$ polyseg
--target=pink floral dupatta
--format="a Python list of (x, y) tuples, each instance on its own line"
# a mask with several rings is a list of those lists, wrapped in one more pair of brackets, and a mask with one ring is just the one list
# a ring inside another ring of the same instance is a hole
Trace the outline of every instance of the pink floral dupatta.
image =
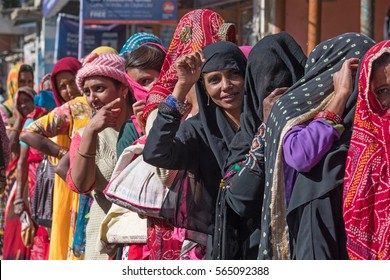
[(385, 53), (390, 53), (390, 41), (386, 40), (377, 44), (369, 50), (362, 61), (359, 80), (359, 92), (356, 109), (352, 136), (348, 153), (347, 164), (345, 175), (343, 213), (347, 237), (347, 248), (350, 259), (390, 259), (390, 141), (390, 109), (384, 109), (377, 100), (374, 93), (370, 88), (370, 81), (373, 61)]
[(236, 37), (235, 28), (233, 24), (224, 23), (224, 19), (217, 13), (213, 11), (205, 9), (197, 9), (188, 13), (182, 17), (175, 31), (160, 73), (159, 79), (156, 83), (150, 90), (148, 94), (146, 106), (142, 115), (145, 124), (148, 115), (152, 110), (156, 108), (159, 103), (163, 102), (168, 95), (171, 94), (177, 81), (177, 73), (174, 64), (177, 58), (196, 51), (204, 47), (209, 44), (224, 40), (236, 43)]

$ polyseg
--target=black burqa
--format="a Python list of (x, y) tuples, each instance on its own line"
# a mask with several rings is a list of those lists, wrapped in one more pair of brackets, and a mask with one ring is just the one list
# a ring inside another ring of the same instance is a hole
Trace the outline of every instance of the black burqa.
[(361, 58), (374, 43), (369, 37), (356, 33), (346, 33), (321, 43), (313, 50), (308, 58), (303, 78), (289, 89), (274, 105), (267, 123), (265, 163), (266, 179), (263, 206), (261, 220), (261, 236), (258, 259), (346, 259), (345, 244), (345, 235), (342, 217), (342, 190), (347, 152), (351, 135), (357, 92), (356, 86), (352, 95), (349, 99), (342, 117), (345, 130), (340, 139), (334, 142), (331, 149), (311, 171), (297, 174), (288, 208), (285, 204), (282, 149), (283, 136), (292, 127), (309, 121), (329, 103), (333, 92), (333, 74), (340, 69), (346, 59), (354, 57)]
[[(161, 161), (155, 155), (161, 153), (162, 148), (166, 149), (167, 145), (172, 145), (168, 156), (185, 151), (186, 155), (178, 154), (178, 162), (186, 160), (190, 162), (177, 165), (165, 165), (160, 167), (175, 169), (186, 169), (188, 175), (175, 182), (167, 196), (162, 209), (162, 215), (171, 220), (174, 226), (188, 229), (186, 238), (203, 243), (197, 232), (213, 235), (215, 206), (219, 184), (222, 177), (222, 168), (228, 153), (228, 146), (235, 134), (235, 130), (228, 121), (223, 110), (209, 99), (201, 77), (195, 86), (199, 109), (199, 113), (195, 116), (184, 121), (181, 125), (172, 143), (165, 143), (161, 146), (155, 144), (155, 137), (150, 135), (154, 132), (154, 126), (160, 122), (160, 117), (157, 118), (149, 135), (145, 148), (150, 157), (154, 154), (155, 159), (152, 164), (161, 165)], [(208, 45), (203, 50), (206, 60), (202, 65), (202, 73), (228, 69), (237, 69), (244, 78), (246, 65), (246, 58), (237, 45), (225, 41)], [(196, 142), (197, 151), (190, 145)], [(161, 134), (156, 136), (161, 137)]]
[(287, 32), (282, 32), (277, 34), (269, 35), (263, 38), (254, 46), (249, 54), (245, 79), (245, 93), (240, 122), (240, 128), (231, 142), (229, 146), (229, 155), (225, 167), (225, 171), (233, 164), (245, 159), (245, 156), (248, 152), (254, 136), (263, 119), (263, 101), (274, 89), (282, 87), (290, 87), (300, 79), (304, 73), (304, 66), (307, 59), (301, 48), (295, 40)]
[[(289, 87), (303, 75), (306, 58), (301, 48), (288, 33), (283, 32), (278, 34), (266, 36), (255, 45), (249, 54), (245, 81), (245, 94), (240, 123), (240, 128), (229, 147), (229, 157), (225, 168), (225, 172), (238, 162), (244, 160), (249, 151), (255, 133), (262, 122), (263, 114), (263, 99), (275, 89), (281, 87)], [(226, 189), (220, 189), (217, 206), (215, 235), (214, 242), (214, 259), (253, 259), (257, 257), (258, 237), (253, 232), (259, 225), (261, 208), (264, 186), (264, 168), (263, 163), (259, 163), (248, 169), (243, 168), (225, 182)]]

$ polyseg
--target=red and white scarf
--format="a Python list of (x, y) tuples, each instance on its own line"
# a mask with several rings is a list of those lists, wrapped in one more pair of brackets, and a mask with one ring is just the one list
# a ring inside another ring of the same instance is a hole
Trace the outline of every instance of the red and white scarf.
[(373, 62), (384, 53), (390, 53), (390, 40), (379, 42), (366, 53), (361, 65), (359, 81), (359, 91), (352, 135), (346, 166), (344, 189), (343, 213), (347, 237), (347, 249), (350, 259), (390, 259), (390, 149), (390, 108), (384, 109), (376, 98), (374, 92), (369, 88)]

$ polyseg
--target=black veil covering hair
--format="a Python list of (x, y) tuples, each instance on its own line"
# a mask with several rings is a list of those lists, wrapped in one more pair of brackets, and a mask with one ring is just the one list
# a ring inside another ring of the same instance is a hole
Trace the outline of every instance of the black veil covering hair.
[[(219, 166), (222, 170), (225, 161), (228, 154), (228, 146), (232, 140), (236, 132), (230, 124), (225, 116), (223, 110), (210, 100), (209, 105), (208, 104), (208, 97), (201, 78), (196, 85), (196, 91), (199, 109), (199, 114), (206, 136), (208, 142), (213, 152), (217, 159)], [(234, 43), (223, 41), (206, 46), (202, 51), (207, 59), (202, 66), (202, 73), (203, 73), (230, 68), (240, 70), (244, 78), (247, 60), (241, 50)]]
[(266, 174), (264, 198), (261, 220), (261, 236), (258, 259), (341, 259), (346, 257), (344, 240), (345, 236), (342, 217), (342, 189), (345, 167), (345, 162), (350, 139), (357, 95), (357, 85), (355, 85), (354, 92), (349, 99), (342, 117), (345, 131), (339, 141), (335, 141), (330, 151), (310, 172), (298, 173), (293, 189), (291, 199), (287, 210), (285, 203), (282, 155), (282, 141), (286, 132), (294, 126), (309, 121), (329, 103), (334, 90), (333, 83), (333, 74), (340, 69), (345, 60), (353, 57), (362, 58), (366, 51), (374, 44), (372, 39), (357, 33), (346, 33), (328, 40), (321, 43), (313, 50), (308, 58), (305, 73), (302, 79), (291, 87), (275, 104), (272, 109), (267, 124), (266, 136), (265, 165)]
[(263, 119), (263, 101), (274, 89), (282, 87), (290, 87), (302, 77), (304, 73), (304, 66), (306, 62), (306, 56), (296, 41), (287, 32), (282, 32), (277, 34), (269, 35), (261, 39), (252, 49), (249, 55), (245, 80), (245, 93), (240, 123), (240, 128), (229, 147), (229, 155), (224, 169), (227, 170), (229, 166), (244, 159), (249, 150), (254, 136)]
[[(283, 32), (278, 34), (266, 36), (253, 47), (249, 55), (245, 80), (246, 91), (241, 115), (240, 128), (229, 147), (229, 158), (224, 172), (238, 162), (244, 159), (248, 153), (256, 132), (262, 121), (263, 116), (263, 99), (275, 89), (281, 87), (289, 87), (303, 75), (306, 58), (301, 48), (288, 33)], [(216, 208), (216, 217), (213, 250), (213, 259), (256, 259), (259, 241), (258, 234), (255, 230), (259, 226), (261, 206), (264, 187), (264, 174), (263, 165), (255, 164), (251, 169), (241, 166), (241, 170), (226, 181), (228, 187), (219, 190)]]
[[(228, 152), (228, 145), (233, 137), (235, 132), (225, 116), (222, 109), (210, 100), (210, 103), (201, 78), (196, 85), (196, 92), (199, 109), (199, 113), (195, 116), (183, 122), (181, 126), (190, 126), (197, 131), (197, 137), (202, 138), (197, 141), (204, 141), (210, 150), (204, 151), (199, 151), (199, 153), (212, 153), (215, 160), (201, 163), (207, 168), (207, 174), (199, 174), (200, 170), (194, 171), (179, 171), (178, 175), (169, 191), (165, 200), (160, 214), (171, 221), (175, 227), (183, 228), (187, 229), (186, 238), (200, 243), (206, 246), (206, 239), (204, 234), (213, 234), (215, 206), (218, 191), (219, 183), (222, 177), (222, 168)], [(229, 42), (223, 41), (208, 45), (202, 50), (207, 60), (202, 64), (202, 73), (226, 69), (238, 69), (244, 78), (246, 65), (246, 58), (236, 44)], [(211, 185), (206, 185), (203, 178), (207, 176), (208, 182), (216, 182)]]

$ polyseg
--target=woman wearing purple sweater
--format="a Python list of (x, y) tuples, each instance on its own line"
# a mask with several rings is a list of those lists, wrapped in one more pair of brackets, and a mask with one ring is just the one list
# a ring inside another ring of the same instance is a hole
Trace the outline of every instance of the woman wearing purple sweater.
[(345, 246), (346, 237), (342, 215), (342, 196), (345, 164), (352, 128), (358, 86), (353, 81), (360, 59), (374, 43), (369, 37), (356, 33), (346, 33), (320, 43), (308, 57), (303, 78), (291, 87), (279, 99), (272, 108), (266, 125), (265, 142), (265, 187), (261, 221), (261, 236), (258, 259), (348, 259)]

